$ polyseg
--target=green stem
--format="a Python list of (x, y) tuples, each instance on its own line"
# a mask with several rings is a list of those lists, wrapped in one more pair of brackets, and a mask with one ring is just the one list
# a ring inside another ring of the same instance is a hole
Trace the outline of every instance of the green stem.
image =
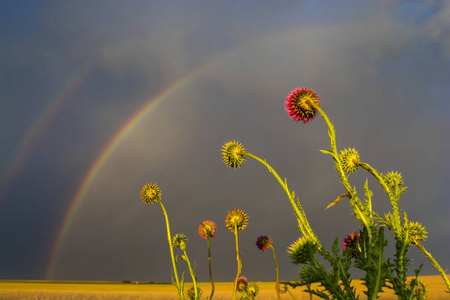
[(176, 284), (180, 298), (180, 299), (184, 299), (183, 291), (180, 287), (180, 283), (179, 282), (175, 259), (174, 257), (172, 241), (170, 230), (169, 221), (167, 213), (165, 209), (165, 208), (160, 200), (158, 200), (159, 204), (160, 204), (164, 214), (166, 223), (167, 234), (172, 262), (174, 274), (176, 282)]
[(273, 257), (276, 263), (276, 286), (277, 298), (280, 300), (281, 298), (279, 292), (279, 266), (278, 261), (276, 257), (274, 248), (270, 243), (270, 248), (272, 249)]
[(211, 282), (212, 290), (210, 295), (209, 300), (212, 300), (215, 290), (215, 287), (212, 274), (211, 257), (210, 241), (210, 237), (208, 236), (207, 240), (208, 246), (208, 254), (209, 270), (209, 274)]
[(196, 300), (200, 299), (199, 298), (198, 296), (197, 283), (196, 276), (194, 270), (193, 270), (190, 262), (188, 258), (186, 250), (182, 249), (182, 250), (184, 254), (184, 260), (187, 262), (190, 274), (192, 278), (193, 282), (195, 297)]
[(238, 241), (238, 235), (237, 224), (235, 224), (235, 230), (234, 228), (235, 238), (236, 249), (237, 259), (237, 265), (238, 263), (237, 274), (235, 280), (233, 289), (233, 293), (232, 300), (235, 300), (236, 298), (237, 289), (238, 279), (240, 275), (241, 271), (242, 265), (240, 258), (239, 252)]
[(449, 291), (450, 293), (450, 283), (449, 279), (446, 274), (442, 268), (433, 257), (420, 243), (416, 241), (415, 243), (416, 245), (423, 254), (430, 260), (434, 267), (438, 270), (446, 284), (447, 288)]

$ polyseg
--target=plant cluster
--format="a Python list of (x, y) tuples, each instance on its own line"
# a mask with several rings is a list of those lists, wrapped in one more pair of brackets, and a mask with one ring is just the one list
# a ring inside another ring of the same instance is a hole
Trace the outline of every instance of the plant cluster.
[[(306, 123), (314, 119), (318, 113), (326, 123), (330, 140), (330, 149), (319, 151), (332, 157), (340, 181), (344, 187), (343, 193), (327, 206), (327, 209), (347, 198), (353, 215), (362, 224), (359, 231), (348, 234), (341, 247), (337, 238), (333, 243), (330, 252), (326, 250), (311, 227), (300, 201), (293, 190), (288, 189), (287, 180), (283, 180), (267, 161), (247, 152), (242, 144), (233, 140), (224, 144), (221, 150), (223, 161), (229, 168), (240, 168), (249, 156), (266, 167), (279, 183), (287, 195), (296, 217), (301, 236), (288, 247), (287, 253), (293, 264), (301, 265), (299, 272), (300, 280), (295, 282), (279, 281), (278, 263), (271, 238), (265, 235), (259, 236), (256, 241), (257, 248), (262, 251), (271, 249), (276, 265), (276, 293), (279, 300), (281, 294), (288, 292), (293, 296), (288, 287), (307, 287), (304, 291), (323, 299), (359, 299), (349, 271), (351, 266), (363, 271), (364, 295), (369, 299), (378, 299), (383, 290), (392, 289), (399, 299), (425, 299), (428, 289), (418, 277), (422, 264), (415, 272), (415, 277), (408, 280), (406, 274), (411, 261), (407, 256), (410, 247), (415, 246), (428, 258), (441, 275), (450, 292), (450, 281), (442, 268), (421, 243), (427, 238), (427, 231), (421, 223), (410, 221), (406, 213), (399, 208), (399, 201), (406, 189), (401, 173), (391, 171), (383, 174), (361, 159), (358, 152), (353, 148), (342, 149), (338, 154), (334, 126), (320, 106), (320, 99), (314, 90), (304, 87), (292, 90), (285, 100), (285, 110), (294, 121)], [(161, 191), (156, 184), (148, 184), (140, 191), (143, 201), (149, 203), (159, 202), (165, 215), (169, 245), (172, 259), (174, 280), (180, 299), (200, 299), (202, 292), (197, 285), (195, 271), (191, 265), (186, 252), (187, 239), (182, 233), (171, 238), (167, 214), (161, 201)], [(248, 215), (240, 209), (234, 209), (226, 216), (225, 225), (235, 236), (237, 267), (236, 277), (234, 281), (232, 299), (236, 299), (238, 293), (242, 293), (241, 299), (253, 299), (260, 292), (256, 283), (251, 283), (241, 274), (242, 264), (239, 253), (238, 233), (248, 226)], [(392, 211), (382, 216), (372, 209), (373, 192), (369, 188), (367, 179), (364, 185), (364, 197), (362, 201), (355, 188), (350, 185), (349, 174), (356, 172), (359, 168), (372, 176), (388, 196)], [(179, 280), (176, 268), (178, 257), (174, 257), (173, 247), (178, 247), (183, 251), (182, 260), (187, 262), (194, 285), (186, 293), (184, 289), (184, 276)], [(210, 241), (216, 231), (216, 224), (209, 220), (201, 223), (198, 230), (201, 237), (208, 241), (209, 274), (211, 279), (212, 291), (208, 299), (212, 299), (214, 294), (214, 283), (212, 275)], [(393, 232), (395, 245), (394, 257), (385, 257), (385, 251), (388, 241), (385, 236), (385, 228)], [(319, 261), (318, 256), (329, 265), (328, 269)], [(311, 288), (312, 283), (318, 283), (315, 288)]]

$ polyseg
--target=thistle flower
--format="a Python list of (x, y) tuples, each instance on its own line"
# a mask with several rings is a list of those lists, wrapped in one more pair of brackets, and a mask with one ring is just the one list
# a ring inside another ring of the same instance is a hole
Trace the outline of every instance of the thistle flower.
[(144, 202), (152, 204), (158, 201), (161, 201), (161, 192), (159, 188), (156, 184), (148, 184), (144, 186), (141, 191), (141, 197)]
[(402, 235), (403, 239), (406, 238), (406, 232), (408, 232), (408, 241), (413, 244), (415, 244), (418, 242), (424, 241), (427, 237), (427, 232), (424, 226), (421, 224), (417, 222), (406, 222), (404, 226), (402, 231)]
[(316, 248), (314, 244), (308, 239), (304, 237), (303, 237), (301, 238), (300, 238), (292, 244), (290, 246), (288, 249), (288, 254), (291, 259), (291, 262), (295, 264), (304, 264), (309, 261), (312, 255), (314, 255)]
[(340, 152), (339, 158), (341, 165), (343, 169), (346, 173), (353, 173), (358, 167), (357, 163), (358, 161), (359, 163), (360, 159), (358, 152), (353, 148), (349, 148), (344, 150)]
[[(417, 278), (417, 283), (414, 288), (413, 291), (413, 299), (421, 300), (425, 300), (427, 297), (428, 293), (428, 289), (424, 282), (422, 280), (418, 279)], [(409, 290), (411, 289), (411, 284), (412, 280), (411, 280), (406, 283), (406, 289)]]
[(187, 291), (187, 295), (189, 300), (195, 300), (200, 299), (203, 292), (200, 287), (197, 287), (197, 299), (196, 296), (195, 290), (194, 286), (191, 286)]
[(397, 186), (400, 189), (404, 187), (404, 184), (401, 173), (397, 173), (397, 172), (392, 171), (383, 176), (383, 179), (384, 181), (390, 189), (395, 190)]
[(286, 282), (284, 280), (280, 280), (282, 281), (279, 281), (276, 287), (276, 289), (277, 293), (282, 294), (283, 294), (287, 293), (288, 289)]
[(244, 164), (245, 160), (245, 156), (239, 153), (244, 152), (245, 152), (245, 148), (238, 142), (233, 140), (234, 141), (230, 141), (223, 145), (222, 150), (222, 154), (223, 160), (226, 165), (231, 168), (235, 168), (240, 167)]
[(300, 87), (292, 90), (285, 100), (285, 109), (289, 116), (294, 119), (295, 122), (303, 121), (304, 124), (311, 120), (315, 117), (316, 111), (308, 102), (309, 101), (315, 103), (316, 105), (320, 105), (319, 98), (315, 91), (305, 87)]
[(179, 248), (183, 251), (187, 250), (186, 249), (186, 245), (188, 240), (184, 234), (176, 234), (173, 239), (172, 244), (174, 247), (178, 247)]
[(261, 251), (264, 251), (269, 249), (272, 242), (270, 238), (266, 235), (262, 235), (257, 238), (256, 245)]
[(238, 292), (243, 293), (246, 289), (248, 285), (248, 281), (246, 277), (242, 276), (237, 279), (237, 284), (236, 284)]
[(200, 236), (205, 239), (211, 238), (215, 235), (216, 231), (216, 226), (215, 222), (209, 220), (205, 220), (199, 225), (198, 230)]
[(258, 295), (259, 293), (259, 287), (256, 283), (252, 282), (247, 285), (246, 294), (252, 299)]
[(359, 241), (360, 239), (360, 233), (358, 232), (353, 232), (355, 233), (350, 233), (345, 239), (344, 237), (343, 248), (345, 250), (349, 249), (348, 250), (351, 256), (351, 257), (356, 258), (357, 256), (357, 250), (360, 249)]
[(232, 232), (234, 232), (236, 226), (238, 232), (244, 230), (246, 227), (248, 223), (248, 218), (247, 214), (243, 211), (239, 209), (235, 209), (231, 211), (227, 214), (226, 221), (226, 227)]

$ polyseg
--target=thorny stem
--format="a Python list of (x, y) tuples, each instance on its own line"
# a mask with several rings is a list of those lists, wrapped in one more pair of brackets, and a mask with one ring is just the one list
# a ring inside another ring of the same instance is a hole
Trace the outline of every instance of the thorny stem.
[(433, 257), (424, 247), (425, 246), (421, 245), (418, 241), (415, 241), (416, 246), (417, 246), (422, 253), (430, 260), (434, 267), (438, 270), (446, 284), (447, 288), (449, 291), (450, 293), (450, 282), (445, 272), (442, 268)]
[(270, 248), (272, 249), (273, 257), (276, 263), (276, 286), (277, 298), (280, 300), (279, 287), (279, 266), (278, 261), (275, 255), (275, 251), (273, 246), (270, 243)]
[(212, 274), (211, 257), (210, 240), (210, 236), (207, 237), (208, 249), (208, 254), (209, 270), (209, 274), (211, 282), (212, 290), (210, 295), (209, 300), (212, 300), (215, 290), (215, 287)]
[(238, 235), (237, 224), (235, 224), (234, 232), (235, 234), (235, 241), (236, 245), (237, 261), (238, 267), (233, 289), (233, 293), (232, 300), (235, 300), (236, 298), (237, 289), (238, 279), (240, 275), (241, 271), (242, 265), (240, 258), (238, 244)]
[(176, 287), (177, 287), (180, 299), (184, 299), (183, 291), (180, 286), (176, 264), (173, 251), (173, 248), (171, 236), (169, 222), (167, 213), (165, 209), (165, 208), (160, 200), (158, 200), (159, 204), (160, 204), (164, 214), (166, 223), (167, 232), (167, 236), (169, 244), (170, 251), (173, 267), (174, 274), (176, 283)]
[(198, 295), (197, 284), (196, 276), (194, 270), (193, 270), (190, 262), (187, 255), (186, 250), (182, 250), (184, 254), (184, 260), (187, 262), (191, 277), (192, 277), (193, 283), (194, 288), (195, 298), (197, 300), (199, 299)]

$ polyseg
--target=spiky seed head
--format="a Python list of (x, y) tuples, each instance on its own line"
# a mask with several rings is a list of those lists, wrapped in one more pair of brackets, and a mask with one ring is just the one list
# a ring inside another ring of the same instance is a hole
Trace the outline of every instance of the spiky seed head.
[(282, 280), (278, 282), (276, 286), (276, 290), (279, 294), (283, 294), (287, 293), (288, 289), (288, 287), (285, 281), (283, 280)]
[[(417, 283), (414, 287), (413, 294), (414, 295), (413, 299), (422, 300), (423, 300), (427, 299), (428, 293), (428, 289), (427, 285), (422, 281), (423, 280), (417, 279)], [(406, 288), (407, 290), (411, 290), (411, 288), (412, 280), (410, 280), (406, 282)]]
[(261, 251), (264, 251), (269, 249), (272, 242), (269, 236), (265, 235), (262, 235), (257, 238), (256, 245)]
[(237, 286), (236, 284), (237, 290), (238, 292), (243, 293), (246, 289), (248, 285), (248, 281), (246, 277), (244, 276), (240, 276), (242, 277), (238, 277), (237, 282)]
[(409, 222), (405, 224), (403, 228), (402, 233), (403, 238), (406, 238), (406, 232), (408, 232), (408, 242), (412, 244), (423, 241), (427, 238), (427, 233), (428, 233), (425, 227), (421, 224), (417, 222)]
[(150, 183), (144, 186), (141, 191), (141, 197), (144, 202), (152, 204), (158, 201), (161, 201), (161, 191), (159, 187), (155, 184)]
[(235, 209), (231, 211), (230, 211), (227, 216), (225, 221), (226, 225), (227, 228), (232, 232), (234, 232), (236, 227), (238, 232), (244, 230), (246, 227), (248, 223), (248, 218), (247, 214), (243, 211), (239, 209)]
[[(194, 286), (191, 286), (187, 291), (187, 295), (189, 300), (196, 300), (195, 295), (195, 291)], [(200, 297), (198, 298), (200, 298), (203, 292), (199, 286), (197, 286), (197, 293)]]
[(252, 299), (258, 295), (259, 293), (259, 287), (256, 283), (252, 282), (248, 284), (246, 291), (247, 295)]
[(184, 234), (176, 234), (173, 239), (172, 243), (174, 247), (177, 247), (184, 251), (186, 250), (186, 245), (188, 240)]
[(205, 239), (211, 238), (215, 235), (217, 226), (216, 226), (215, 222), (214, 222), (210, 220), (205, 220), (199, 225), (198, 230), (200, 236)]
[(241, 154), (241, 153), (245, 152), (245, 148), (238, 142), (233, 140), (228, 142), (223, 145), (222, 150), (222, 157), (224, 162), (228, 167), (232, 168), (236, 168), (240, 167), (244, 164), (245, 160), (245, 155)]
[(314, 255), (316, 248), (313, 242), (307, 238), (303, 237), (301, 238), (300, 238), (292, 244), (290, 245), (287, 251), (292, 263), (297, 264), (303, 264), (309, 261), (312, 256)]
[(390, 189), (395, 190), (397, 186), (400, 189), (404, 187), (404, 184), (401, 173), (400, 173), (392, 171), (383, 176), (383, 179), (386, 184)]
[(311, 102), (319, 106), (320, 106), (319, 98), (315, 91), (305, 87), (299, 87), (292, 90), (285, 100), (285, 109), (288, 115), (292, 118), (297, 122), (302, 121), (306, 123), (314, 118), (316, 113), (316, 109), (308, 103)]
[(345, 239), (344, 237), (343, 248), (343, 249), (349, 251), (349, 253), (351, 256), (351, 257), (355, 258), (357, 257), (358, 249), (360, 249), (359, 240), (360, 242), (360, 233), (358, 232), (353, 232), (355, 233), (350, 233)]
[(349, 148), (344, 150), (340, 152), (339, 158), (341, 165), (344, 171), (349, 174), (355, 172), (358, 167), (357, 163), (358, 161), (359, 163), (360, 159), (358, 152), (353, 148)]

